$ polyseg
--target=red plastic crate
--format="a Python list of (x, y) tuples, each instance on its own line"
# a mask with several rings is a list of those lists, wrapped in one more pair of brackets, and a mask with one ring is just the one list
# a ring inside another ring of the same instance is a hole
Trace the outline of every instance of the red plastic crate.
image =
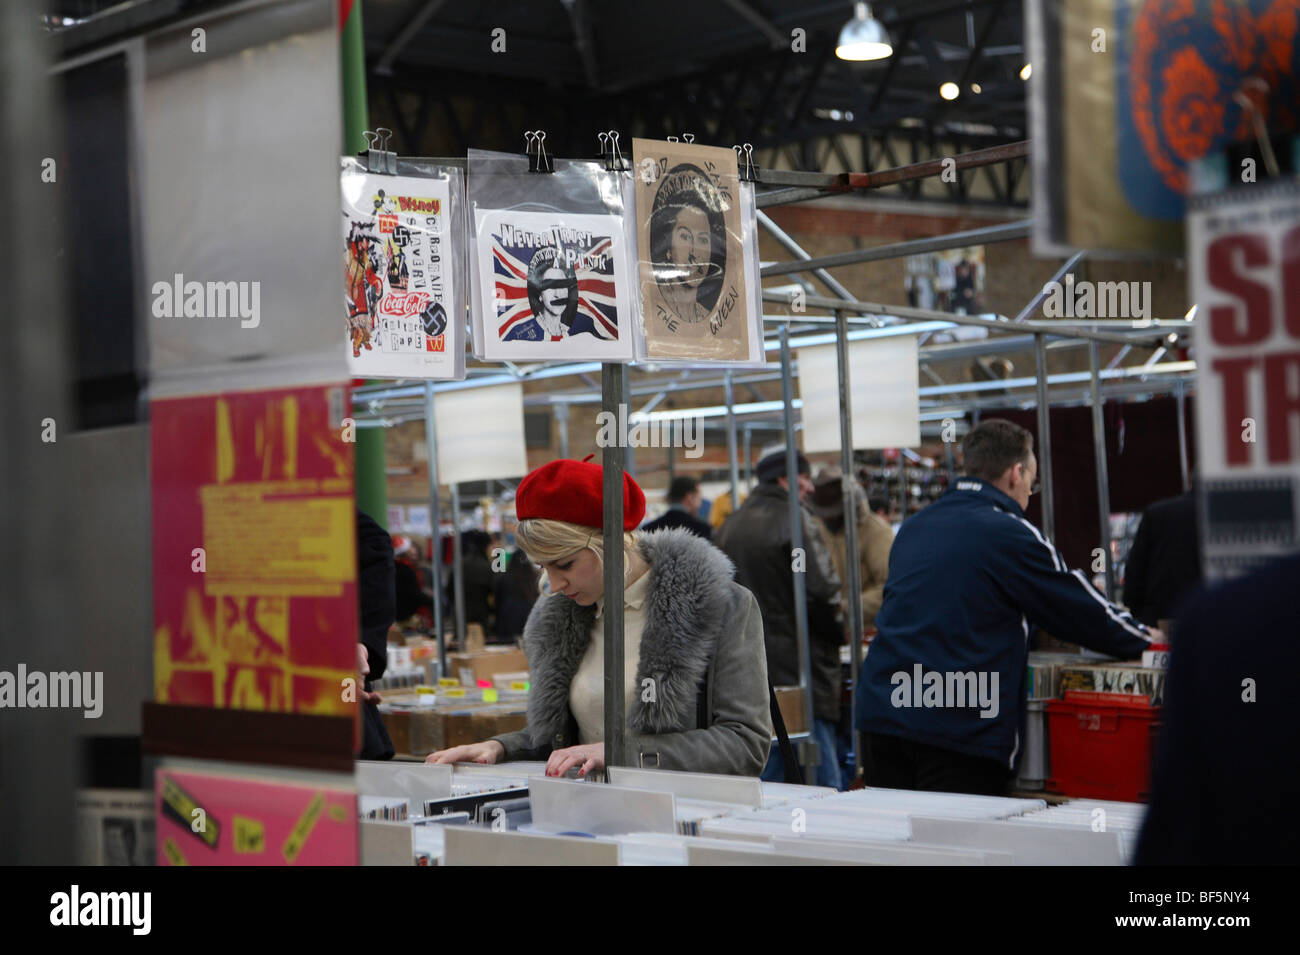
[(1152, 744), (1162, 708), (1073, 701), (1051, 700), (1047, 707), (1049, 725), (1051, 778), (1045, 784), (1049, 791), (1071, 796), (1128, 801), (1146, 801), (1149, 793)]

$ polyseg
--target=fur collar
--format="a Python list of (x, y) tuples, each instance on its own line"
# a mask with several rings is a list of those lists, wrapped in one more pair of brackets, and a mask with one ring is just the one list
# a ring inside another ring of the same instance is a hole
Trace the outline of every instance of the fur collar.
[[(656, 700), (644, 703), (640, 691), (626, 716), (629, 729), (646, 734), (694, 729), (697, 689), (708, 672), (734, 572), (731, 561), (710, 543), (679, 527), (640, 535), (641, 552), (650, 565), (637, 676), (638, 688), (653, 679)], [(597, 606), (582, 607), (562, 597), (542, 597), (538, 600), (525, 627), (524, 647), (529, 662), (531, 683), (528, 707), (528, 724), (535, 745), (545, 745), (566, 728), (569, 718), (568, 699), (570, 683), (588, 646)]]

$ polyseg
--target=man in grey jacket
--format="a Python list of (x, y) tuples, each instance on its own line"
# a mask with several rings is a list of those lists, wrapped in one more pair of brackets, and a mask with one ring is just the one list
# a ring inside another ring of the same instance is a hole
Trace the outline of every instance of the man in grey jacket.
[[(801, 507), (804, 554), (793, 553), (784, 449), (767, 454), (754, 469), (760, 482), (739, 510), (730, 515), (718, 533), (717, 544), (736, 565), (736, 581), (755, 594), (762, 614), (769, 677), (776, 687), (799, 683), (799, 656), (793, 592), (794, 572), (805, 574), (814, 719), (813, 738), (819, 751), (815, 784), (842, 788), (842, 779), (836, 760), (836, 727), (840, 717), (842, 687), (840, 649), (845, 640), (840, 611), (841, 583), (832, 563), (819, 520)], [(797, 492), (804, 499), (813, 491), (808, 460), (797, 454)], [(776, 782), (784, 778), (784, 765), (777, 747), (773, 745), (762, 778)]]

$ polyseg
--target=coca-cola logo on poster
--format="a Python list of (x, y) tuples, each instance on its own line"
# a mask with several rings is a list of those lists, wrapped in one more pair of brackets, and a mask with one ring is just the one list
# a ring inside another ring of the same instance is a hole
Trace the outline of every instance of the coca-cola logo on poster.
[(402, 318), (420, 315), (429, 303), (431, 298), (429, 292), (417, 291), (411, 292), (391, 292), (382, 299), (379, 306), (379, 313), (384, 316)]

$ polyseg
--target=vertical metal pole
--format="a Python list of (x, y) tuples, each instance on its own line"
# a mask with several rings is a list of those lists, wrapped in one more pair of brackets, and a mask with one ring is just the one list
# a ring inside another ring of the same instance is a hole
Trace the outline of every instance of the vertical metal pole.
[(1035, 337), (1039, 446), (1039, 477), (1041, 485), (1042, 530), (1049, 541), (1054, 541), (1054, 506), (1050, 422), (1050, 405), (1048, 395), (1048, 377), (1045, 335), (1039, 332)]
[[(623, 369), (621, 377), (622, 383), (622, 405), (625, 410), (621, 416), (616, 416), (615, 420), (624, 420), (631, 415), (630, 377), (626, 366), (621, 366)], [(636, 472), (635, 457), (635, 449), (630, 439), (626, 443), (623, 469), (630, 475), (634, 477)], [(631, 424), (627, 430), (630, 438)]]
[[(844, 517), (845, 564), (848, 579), (841, 583), (847, 591), (849, 613), (848, 628), (850, 652), (850, 668), (852, 685), (856, 688), (857, 684), (864, 626), (861, 596), (861, 578), (860, 557), (857, 538), (860, 495), (853, 462), (853, 443), (850, 368), (847, 352), (847, 314), (839, 310), (836, 314), (837, 337), (836, 342), (840, 423), (842, 490)], [(854, 778), (861, 767), (861, 754), (854, 745)]]
[(955, 458), (953, 447), (953, 442), (945, 441), (944, 444), (945, 450), (946, 464), (949, 481), (950, 483), (955, 480), (956, 473)]
[(667, 467), (668, 481), (670, 485), (675, 478), (675, 457), (674, 452), (676, 436), (676, 423), (675, 419), (670, 419), (668, 423), (669, 425), (669, 440), (667, 450)]
[(454, 604), (456, 636), (461, 653), (467, 650), (463, 571), (464, 569), (460, 518), (461, 514), (459, 488), (458, 484), (452, 483), (450, 487), (451, 498), (453, 545)]
[(906, 473), (906, 459), (900, 447), (898, 462), (900, 524), (908, 517), (908, 485)]
[(733, 373), (727, 370), (724, 381), (725, 401), (727, 409), (727, 434), (731, 498), (733, 510), (738, 506), (739, 481), (738, 468), (736, 424), (734, 410)]
[[(783, 413), (783, 420), (786, 445), (786, 467), (789, 509), (789, 529), (792, 551), (807, 554), (804, 550), (802, 513), (798, 496), (797, 465), (793, 408), (793, 377), (787, 325), (780, 328)], [(811, 663), (806, 598), (806, 581), (803, 573), (793, 573), (793, 590), (797, 641), (800, 669), (800, 686), (805, 714), (805, 724), (810, 735), (807, 745), (807, 765), (816, 766), (818, 757), (812, 735), (814, 719), (811, 680)]]
[(435, 401), (432, 381), (425, 381), (426, 407), (425, 411), (426, 441), (428, 453), (429, 486), (430, 500), (432, 573), (434, 586), (433, 613), (434, 626), (438, 648), (439, 676), (447, 676), (445, 636), (443, 630), (442, 607), (443, 582), (442, 577), (442, 549), (440, 545), (440, 492), (438, 475)]
[(568, 425), (570, 410), (568, 403), (562, 401), (553, 405), (553, 413), (558, 433), (559, 458), (569, 458), (569, 444)]
[(752, 474), (752, 429), (747, 423), (743, 429), (743, 454), (745, 462), (745, 485), (747, 489), (752, 486), (753, 475)]
[(1180, 382), (1176, 389), (1177, 424), (1178, 428), (1179, 450), (1179, 457), (1183, 492), (1191, 490), (1190, 471), (1187, 442), (1186, 427), (1185, 386)]
[[(603, 484), (603, 530), (604, 552), (603, 571), (604, 615), (604, 704), (605, 762), (607, 767), (629, 765), (625, 742), (625, 688), (623, 592), (624, 586), (623, 519), (624, 451), (616, 440), (602, 450)], [(605, 362), (602, 366), (602, 410), (617, 416), (620, 402), (625, 404), (627, 373), (625, 365)]]
[(1112, 599), (1115, 593), (1114, 570), (1111, 553), (1110, 508), (1108, 473), (1102, 402), (1100, 390), (1100, 362), (1099, 343), (1093, 339), (1089, 344), (1091, 403), (1091, 409), (1098, 496), (1100, 535), (1105, 571), (1105, 592), (1108, 599)]

